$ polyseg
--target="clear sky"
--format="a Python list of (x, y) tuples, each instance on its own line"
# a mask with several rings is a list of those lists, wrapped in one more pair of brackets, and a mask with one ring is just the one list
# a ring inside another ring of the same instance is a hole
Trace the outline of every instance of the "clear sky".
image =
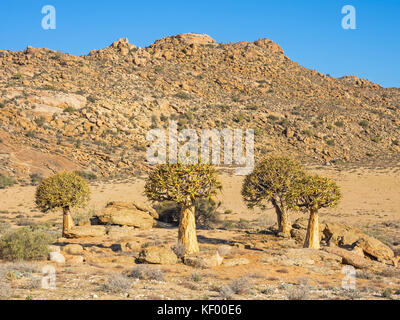
[[(248, 0), (244, 1), (232, 0), (181, 0), (177, 1), (173, 0), (109, 0), (0, 0), (0, 50), (23, 50), (26, 46), (43, 47), (79, 55), (86, 54), (91, 50), (106, 47), (118, 38), (127, 37), (130, 42), (138, 46), (146, 46), (165, 36), (188, 32), (206, 33), (219, 42), (253, 41), (259, 38), (269, 38), (282, 46), (286, 55), (303, 66), (338, 77), (348, 74), (353, 74), (368, 79), (385, 87), (400, 87), (400, 0)], [(46, 30), (42, 29), (42, 19), (45, 15), (41, 12), (43, 5), (53, 5), (56, 10), (56, 30)], [(356, 30), (346, 30), (342, 28), (342, 19), (345, 15), (340, 12), (344, 5), (353, 5), (356, 10)]]

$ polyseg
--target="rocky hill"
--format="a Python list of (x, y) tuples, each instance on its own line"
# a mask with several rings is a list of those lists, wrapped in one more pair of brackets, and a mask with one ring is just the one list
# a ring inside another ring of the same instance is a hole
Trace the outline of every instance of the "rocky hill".
[(167, 127), (170, 119), (178, 120), (179, 128), (255, 128), (256, 158), (272, 152), (290, 154), (307, 163), (333, 164), (398, 163), (400, 158), (400, 88), (385, 89), (367, 80), (351, 76), (336, 78), (303, 67), (289, 59), (279, 45), (267, 39), (261, 39), (254, 42), (218, 43), (207, 35), (193, 34), (182, 34), (158, 40), (147, 48), (140, 48), (121, 38), (105, 49), (93, 50), (87, 55), (76, 56), (50, 50), (28, 47), (23, 52), (0, 51), (0, 173), (24, 180), (34, 173), (48, 174), (61, 169), (77, 169), (92, 172), (100, 176), (127, 176), (146, 169), (145, 151), (147, 146), (146, 133), (150, 128)]

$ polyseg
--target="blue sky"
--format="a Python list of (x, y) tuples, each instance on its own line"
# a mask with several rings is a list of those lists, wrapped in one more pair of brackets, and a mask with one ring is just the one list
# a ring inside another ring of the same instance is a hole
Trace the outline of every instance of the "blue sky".
[[(219, 42), (253, 41), (259, 38), (269, 38), (282, 46), (286, 55), (303, 66), (338, 77), (348, 74), (353, 74), (373, 81), (385, 87), (400, 87), (400, 0), (394, 0), (261, 0), (231, 1), (222, 0), (148, 1), (126, 0), (48, 0), (44, 1), (30, 0), (0, 0), (0, 50), (23, 50), (26, 46), (43, 47), (74, 54), (87, 54), (90, 50), (106, 47), (119, 37), (126, 37), (135, 45), (146, 46), (165, 36), (188, 32), (206, 33)], [(341, 9), (344, 5), (352, 5), (356, 8), (357, 30), (344, 30), (341, 25), (342, 16)], [(41, 23), (43, 16), (41, 10), (44, 5), (53, 5), (56, 9), (56, 30), (42, 30)]]

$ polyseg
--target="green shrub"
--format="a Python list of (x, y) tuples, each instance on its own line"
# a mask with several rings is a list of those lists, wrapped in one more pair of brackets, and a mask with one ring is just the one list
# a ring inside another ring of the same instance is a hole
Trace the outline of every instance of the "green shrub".
[(362, 120), (358, 123), (361, 127), (365, 128), (369, 126), (369, 122), (366, 120)]
[(187, 93), (181, 91), (181, 92), (176, 93), (174, 96), (180, 99), (187, 100), (191, 99), (191, 96)]
[(44, 176), (40, 173), (34, 173), (30, 175), (31, 184), (32, 186), (36, 186), (43, 180)]
[(29, 227), (25, 227), (3, 235), (0, 241), (0, 258), (8, 261), (31, 260), (42, 260), (47, 258), (49, 251), (48, 245), (54, 240), (47, 234), (41, 230)]
[(13, 177), (11, 177), (0, 174), (0, 189), (3, 189), (7, 187), (13, 186), (15, 183), (15, 181)]
[(97, 178), (96, 174), (92, 173), (93, 172), (79, 171), (75, 171), (77, 175), (89, 181), (96, 180)]
[(344, 122), (342, 121), (337, 121), (333, 124), (336, 126), (342, 128), (340, 127), (344, 127)]

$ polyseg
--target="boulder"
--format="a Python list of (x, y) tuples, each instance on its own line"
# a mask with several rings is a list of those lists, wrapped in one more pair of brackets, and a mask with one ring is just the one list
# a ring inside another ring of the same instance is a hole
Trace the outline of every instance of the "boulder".
[(63, 250), (64, 252), (71, 255), (79, 255), (83, 253), (83, 247), (81, 245), (77, 244), (69, 244), (65, 246), (64, 245)]
[(220, 256), (220, 254), (216, 251), (204, 251), (206, 252), (202, 252), (190, 254), (184, 257), (184, 263), (187, 265), (199, 268), (210, 268), (221, 265), (223, 261), (224, 258)]
[(72, 264), (82, 264), (84, 260), (83, 256), (79, 255), (73, 255), (66, 257), (66, 259), (67, 263)]
[(65, 236), (68, 238), (75, 238), (94, 237), (98, 237), (105, 236), (106, 234), (106, 230), (105, 226), (96, 226), (90, 225), (88, 226), (75, 226), (66, 232)]
[(325, 223), (323, 233), (328, 243), (332, 246), (332, 244), (359, 252), (360, 252), (360, 248), (366, 256), (381, 262), (392, 262), (394, 257), (394, 253), (392, 249), (377, 239), (367, 235), (361, 231), (353, 227), (347, 225), (336, 223)]
[(364, 236), (358, 240), (354, 243), (354, 247), (362, 249), (365, 255), (369, 256), (381, 262), (392, 261), (394, 257), (394, 253), (392, 249), (391, 249), (380, 241), (372, 237)]
[(155, 215), (154, 212), (148, 210), (141, 206), (137, 206), (133, 203), (119, 202), (110, 202), (104, 209), (97, 213), (97, 217), (101, 224), (107, 224), (125, 226), (129, 226), (141, 229), (151, 229), (156, 223), (152, 215)]
[(61, 264), (65, 263), (65, 257), (59, 252), (50, 252), (49, 255), (49, 260), (57, 263)]
[(155, 264), (170, 265), (175, 264), (179, 261), (175, 253), (170, 249), (165, 247), (151, 246), (150, 247), (144, 248), (140, 253), (138, 259), (139, 262), (144, 263)]
[(371, 269), (375, 270), (379, 267), (376, 262), (367, 259), (354, 252), (351, 252), (345, 249), (337, 247), (331, 248), (333, 247), (325, 247), (324, 249), (325, 251), (330, 253), (341, 257), (342, 259), (342, 264), (351, 265), (358, 269)]

